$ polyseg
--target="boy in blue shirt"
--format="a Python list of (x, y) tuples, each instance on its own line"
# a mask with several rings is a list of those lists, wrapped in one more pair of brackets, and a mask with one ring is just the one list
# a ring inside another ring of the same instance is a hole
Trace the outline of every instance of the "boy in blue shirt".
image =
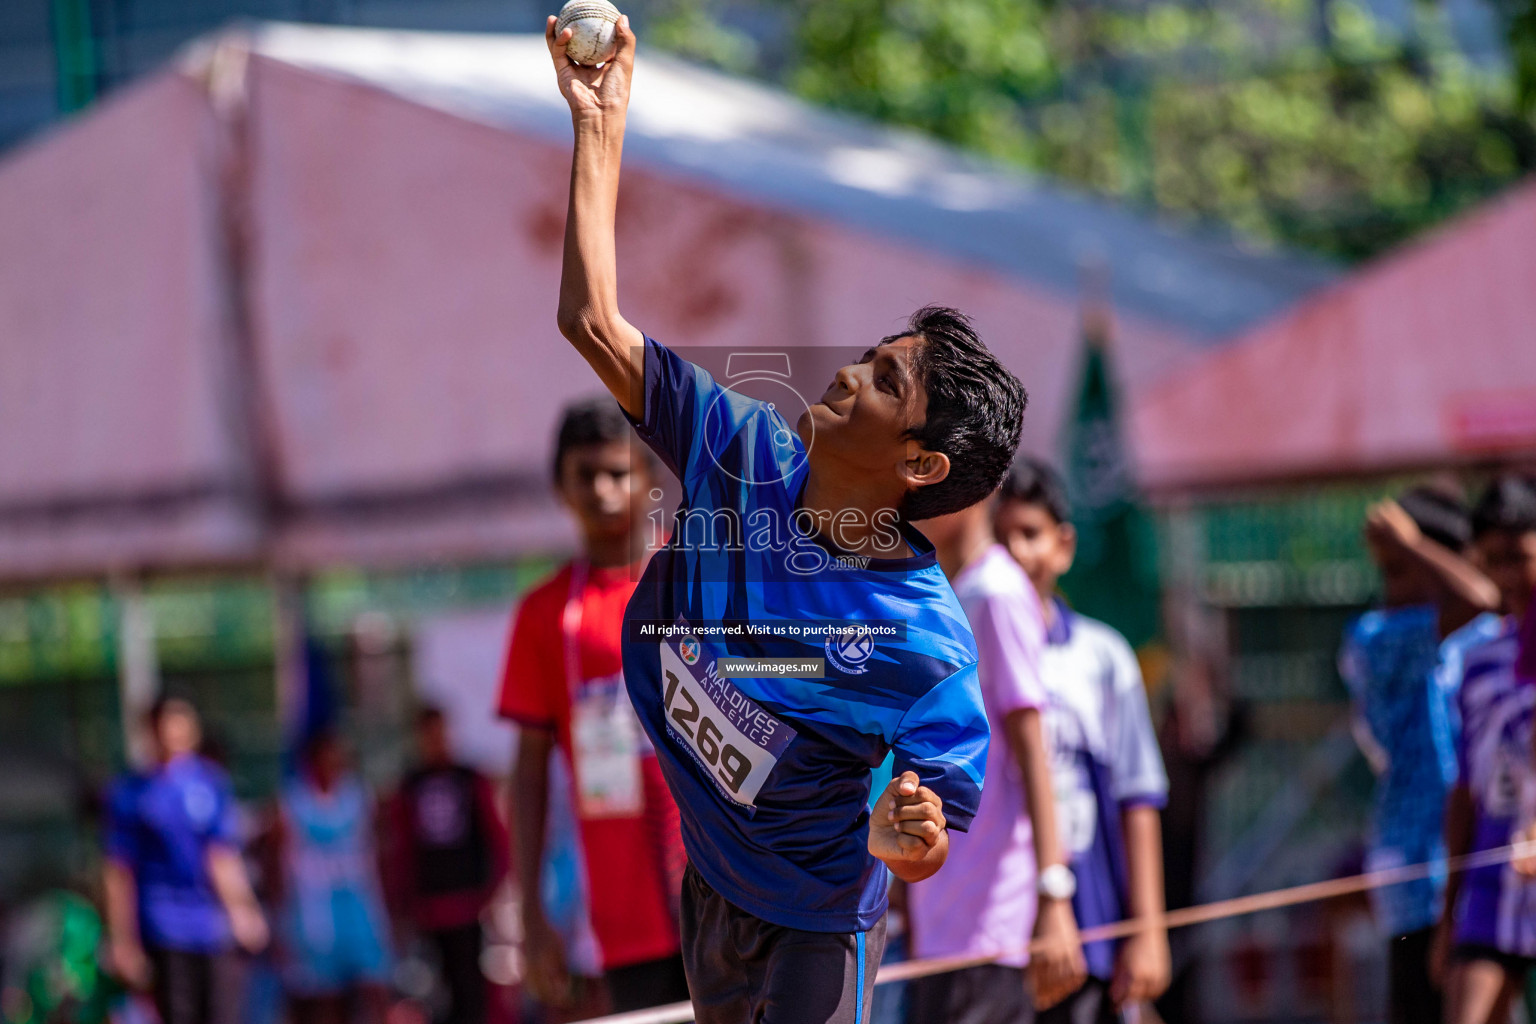
[[(989, 735), (976, 675), (976, 651), (966, 620), (928, 542), (909, 523), (966, 508), (995, 490), (1017, 446), (1025, 400), (1023, 387), (988, 353), (963, 315), (940, 307), (920, 310), (902, 333), (883, 340), (837, 374), (824, 396), (791, 425), (772, 405), (742, 397), (625, 322), (618, 310), (614, 226), (624, 122), (636, 40), (623, 18), (616, 27), (617, 52), (601, 69), (573, 65), (551, 17), (546, 36), (576, 132), (558, 323), (683, 486), (684, 503), (673, 541), (651, 558), (627, 610), (623, 668), (632, 701), (679, 806), (689, 865), (682, 894), (683, 956), (699, 1024), (853, 1024), (867, 1019), (883, 939), (887, 870), (912, 882), (938, 871), (947, 855), (947, 827), (966, 828), (977, 809)], [(815, 666), (790, 677), (723, 659), (810, 658)], [(896, 777), (867, 812), (871, 770), (894, 751)]]
[(1378, 925), (1389, 938), (1389, 1024), (1439, 1024), (1442, 1008), (1441, 993), (1428, 968), (1445, 883), (1442, 821), (1449, 789), (1456, 776), (1456, 699), (1462, 651), (1497, 630), (1498, 589), (1465, 558), (1471, 535), (1470, 515), (1458, 496), (1422, 485), (1371, 508), (1365, 526), (1365, 539), (1383, 580), (1383, 607), (1362, 614), (1346, 630), (1338, 667), (1355, 705), (1357, 739), (1378, 776), (1367, 866), (1373, 870), (1427, 862), (1441, 865), (1432, 876), (1376, 890)]
[(239, 1017), (244, 972), (238, 950), (259, 951), (268, 941), (267, 925), (252, 892), (239, 850), (233, 793), (224, 772), (197, 754), (202, 732), (196, 711), (182, 699), (162, 699), (152, 708), (148, 719), (158, 762), (148, 773), (127, 775), (114, 786), (109, 801), (105, 843), (104, 887), (108, 930), (108, 960), (116, 974), (130, 986), (151, 990), (162, 1024), (235, 1024)]

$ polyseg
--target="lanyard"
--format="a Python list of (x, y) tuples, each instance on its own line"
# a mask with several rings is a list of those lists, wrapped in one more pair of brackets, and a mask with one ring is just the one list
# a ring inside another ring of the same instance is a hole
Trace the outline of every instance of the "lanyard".
[(581, 683), (579, 638), (583, 621), (584, 592), (588, 581), (590, 566), (587, 559), (581, 558), (572, 562), (568, 593), (561, 619), (565, 669), (568, 691), (574, 697)]

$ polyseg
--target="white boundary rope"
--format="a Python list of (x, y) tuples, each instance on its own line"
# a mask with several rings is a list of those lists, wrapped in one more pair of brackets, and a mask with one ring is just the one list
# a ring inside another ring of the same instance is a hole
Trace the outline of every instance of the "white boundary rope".
[[(1442, 869), (1438, 862), (1425, 862), (1285, 888), (1171, 911), (1156, 918), (1130, 919), (1081, 930), (1083, 943), (1126, 937), (1158, 923), (1168, 930), (1349, 895), (1425, 878)], [(1004, 956), (1033, 949), (1034, 943), (987, 956), (931, 958), (881, 966), (874, 984), (888, 984), (992, 963)], [(690, 1002), (682, 1002), (643, 1010), (588, 1019), (576, 1024), (687, 1024), (695, 1019)], [(1449, 874), (1506, 863), (1518, 857), (1536, 856), (1536, 841), (1527, 841), (1449, 859), (1442, 868)]]

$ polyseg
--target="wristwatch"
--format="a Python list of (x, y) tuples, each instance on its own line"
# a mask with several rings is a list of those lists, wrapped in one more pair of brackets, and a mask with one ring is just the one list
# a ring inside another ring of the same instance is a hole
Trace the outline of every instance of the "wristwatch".
[(1057, 863), (1049, 866), (1040, 872), (1036, 887), (1040, 894), (1049, 898), (1062, 901), (1070, 900), (1076, 894), (1077, 886), (1075, 875), (1066, 864)]

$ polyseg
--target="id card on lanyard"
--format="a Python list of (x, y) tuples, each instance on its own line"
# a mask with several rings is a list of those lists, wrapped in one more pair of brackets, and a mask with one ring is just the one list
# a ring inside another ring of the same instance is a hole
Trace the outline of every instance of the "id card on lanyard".
[(569, 593), (562, 618), (566, 675), (572, 706), (572, 754), (579, 817), (591, 819), (640, 816), (645, 806), (641, 769), (641, 728), (625, 689), (622, 671), (604, 679), (584, 680), (580, 668), (580, 636), (583, 613), (583, 599), (589, 571), (586, 560), (579, 560), (572, 565)]

